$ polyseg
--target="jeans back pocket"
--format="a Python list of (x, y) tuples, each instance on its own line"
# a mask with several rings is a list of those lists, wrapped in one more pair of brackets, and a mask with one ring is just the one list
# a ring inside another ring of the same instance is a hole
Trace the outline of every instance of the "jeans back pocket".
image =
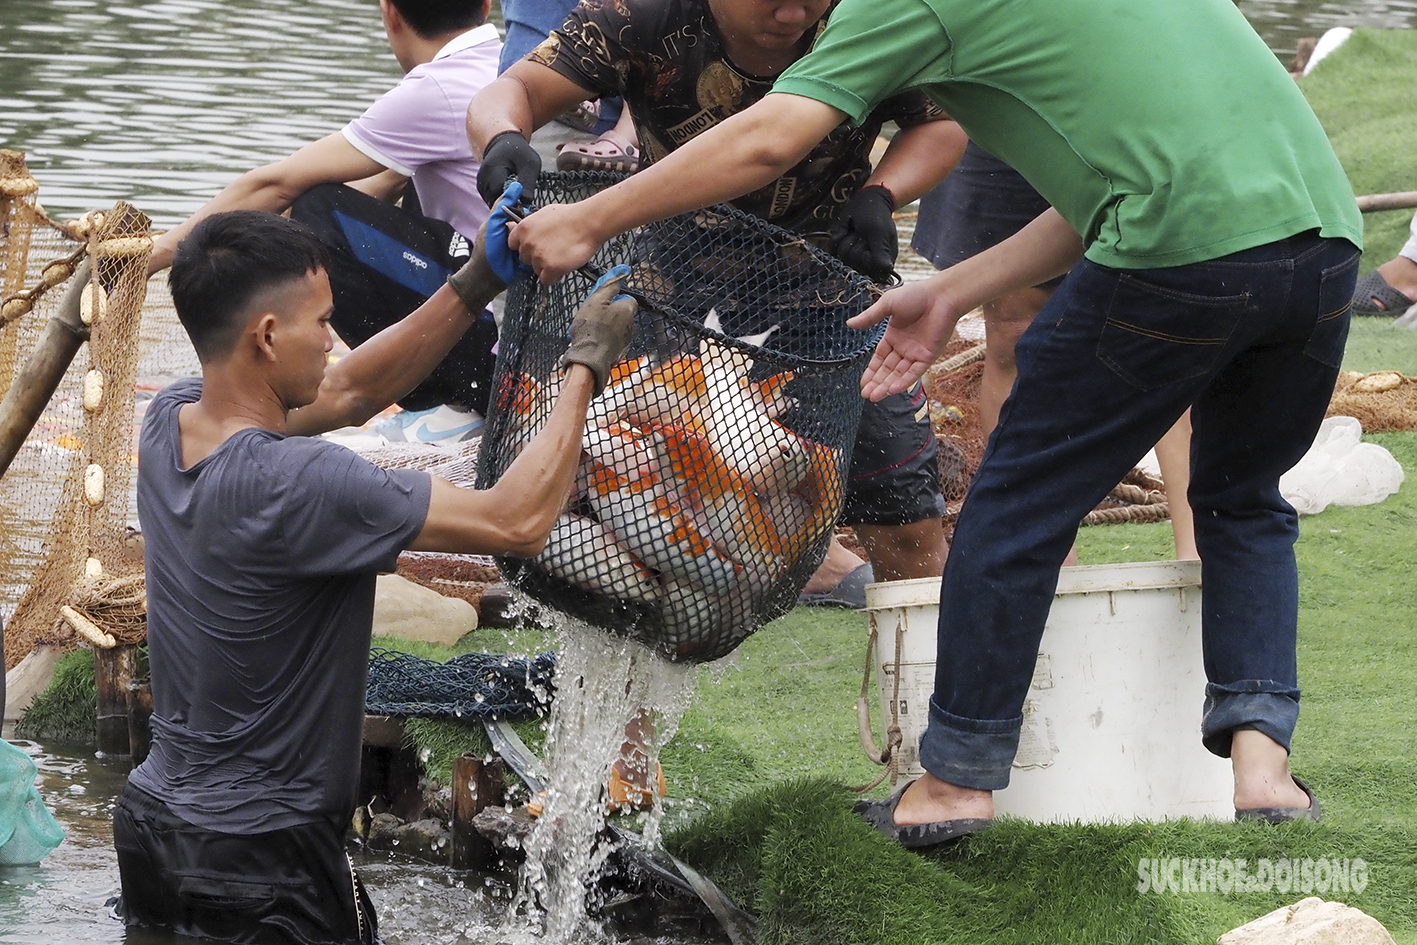
[(1344, 262), (1323, 270), (1320, 276), (1319, 293), (1315, 326), (1304, 348), (1304, 354), (1330, 367), (1339, 368), (1344, 354), (1356, 281), (1356, 274), (1361, 256), (1355, 249), (1351, 258)]
[(1148, 276), (1173, 279), (1178, 285), (1173, 288), (1125, 272), (1120, 275), (1097, 346), (1097, 358), (1116, 374), (1140, 390), (1152, 390), (1175, 382), (1206, 375), (1216, 364), (1251, 299), (1248, 293), (1216, 297), (1183, 290), (1187, 266), (1171, 270), (1150, 270)]

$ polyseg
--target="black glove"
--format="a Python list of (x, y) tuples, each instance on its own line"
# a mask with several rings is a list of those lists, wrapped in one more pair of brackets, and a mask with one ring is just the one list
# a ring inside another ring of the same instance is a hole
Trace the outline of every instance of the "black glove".
[(477, 189), (489, 208), (502, 196), (507, 180), (514, 176), (523, 186), (523, 199), (529, 201), (534, 194), (537, 180), (541, 169), (541, 157), (519, 131), (510, 130), (499, 133), (488, 142), (477, 177)]
[(898, 251), (898, 237), (894, 219), (895, 201), (889, 190), (879, 184), (863, 188), (849, 199), (831, 230), (832, 253), (848, 265), (877, 282), (883, 283), (891, 280)]

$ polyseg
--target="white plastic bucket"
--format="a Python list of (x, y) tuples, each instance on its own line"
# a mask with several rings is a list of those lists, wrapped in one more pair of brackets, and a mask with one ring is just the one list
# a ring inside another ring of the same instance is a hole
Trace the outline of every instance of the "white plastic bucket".
[[(1205, 682), (1201, 651), (1199, 562), (1187, 561), (1063, 568), (1024, 709), (1024, 726), (1008, 789), (995, 793), (996, 811), (1042, 822), (1154, 820), (1181, 817), (1229, 819), (1233, 817), (1231, 765), (1202, 748), (1199, 733)], [(897, 719), (904, 735), (899, 762), (906, 776), (919, 776), (918, 741), (928, 719), (928, 701), (933, 690), (940, 580), (932, 578), (870, 585), (866, 589), (867, 612), (878, 634), (875, 662), (884, 726), (891, 724), (897, 626), (903, 631)]]

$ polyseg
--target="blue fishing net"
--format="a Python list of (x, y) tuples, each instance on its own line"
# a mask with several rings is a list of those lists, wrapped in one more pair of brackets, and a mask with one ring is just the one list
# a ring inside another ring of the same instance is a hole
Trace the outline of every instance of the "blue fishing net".
[(480, 653), (463, 654), (441, 663), (404, 653), (377, 647), (371, 649), (365, 711), (371, 714), (407, 717), (484, 719), (489, 718), (515, 720), (545, 713), (552, 697), (555, 655), (547, 652), (531, 659)]
[[(550, 413), (571, 320), (599, 273), (618, 263), (632, 267), (621, 288), (641, 302), (631, 348), (591, 410), (575, 493), (543, 553), (535, 559), (499, 558), (506, 580), (541, 602), (652, 647), (670, 659), (697, 662), (720, 658), (768, 621), (789, 610), (824, 554), (842, 501), (846, 469), (860, 413), (859, 380), (880, 333), (845, 326), (879, 294), (871, 282), (793, 234), (729, 207), (680, 216), (630, 232), (604, 245), (588, 267), (548, 287), (522, 276), (508, 290), (488, 425), (482, 438), (477, 485), (483, 489), (498, 481)], [(535, 206), (581, 200), (618, 179), (605, 173), (545, 174), (539, 179)]]

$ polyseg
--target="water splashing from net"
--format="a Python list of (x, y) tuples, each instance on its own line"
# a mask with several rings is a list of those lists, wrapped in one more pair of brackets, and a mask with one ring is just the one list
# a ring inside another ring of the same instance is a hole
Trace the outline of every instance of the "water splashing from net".
[[(647, 709), (646, 752), (651, 773), (661, 748), (670, 740), (691, 700), (698, 674), (696, 666), (670, 663), (643, 646), (562, 614), (547, 612), (556, 624), (558, 643), (556, 695), (550, 715), (547, 742), (547, 789), (542, 813), (525, 844), (527, 859), (506, 928), (508, 945), (571, 945), (607, 941), (605, 934), (591, 918), (596, 882), (612, 849), (603, 834), (606, 818), (605, 786), (625, 741), (627, 725)], [(656, 804), (646, 822), (642, 843), (657, 844), (662, 804)]]

